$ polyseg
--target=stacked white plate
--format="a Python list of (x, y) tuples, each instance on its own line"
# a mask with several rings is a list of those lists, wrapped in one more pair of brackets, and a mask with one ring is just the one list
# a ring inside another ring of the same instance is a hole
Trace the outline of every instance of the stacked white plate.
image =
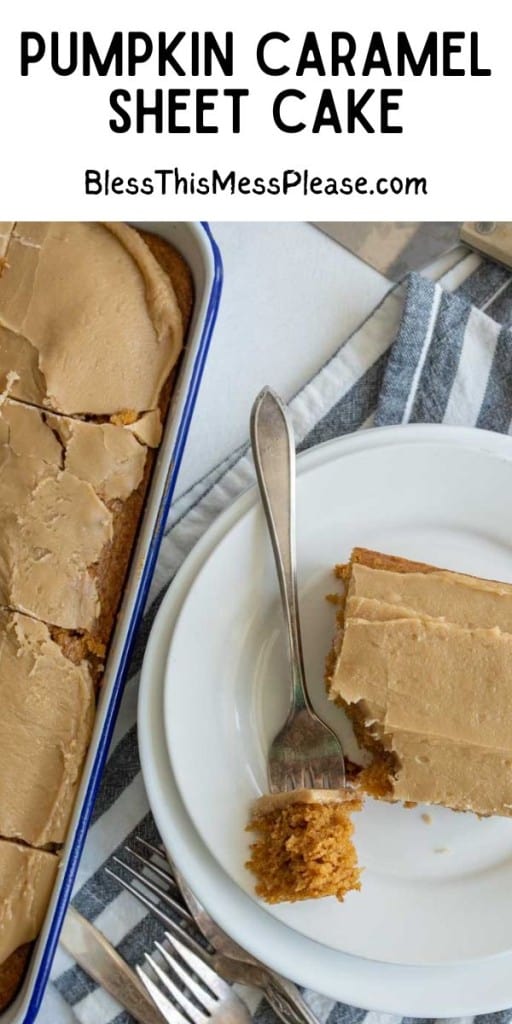
[[(484, 820), (435, 807), (406, 809), (369, 800), (356, 821), (356, 844), (364, 870), (362, 892), (349, 894), (342, 904), (333, 899), (268, 907), (255, 898), (252, 877), (244, 866), (250, 839), (244, 829), (250, 802), (265, 790), (265, 757), (268, 743), (283, 720), (288, 696), (286, 657), (278, 593), (263, 516), (253, 490), (222, 515), (195, 548), (170, 587), (154, 625), (143, 667), (139, 706), (139, 737), (144, 776), (151, 806), (164, 843), (210, 914), (245, 948), (279, 972), (308, 987), (349, 1004), (408, 1016), (447, 1017), (485, 1013), (512, 1005), (512, 820), (493, 818)], [(320, 446), (298, 458), (297, 533), (300, 595), (308, 679), (317, 711), (341, 734), (348, 754), (354, 750), (342, 713), (325, 699), (322, 667), (333, 633), (333, 610), (323, 597), (334, 588), (331, 566), (347, 558), (353, 546), (360, 545), (491, 578), (512, 581), (512, 439), (482, 431), (430, 426), (411, 426), (367, 431)]]

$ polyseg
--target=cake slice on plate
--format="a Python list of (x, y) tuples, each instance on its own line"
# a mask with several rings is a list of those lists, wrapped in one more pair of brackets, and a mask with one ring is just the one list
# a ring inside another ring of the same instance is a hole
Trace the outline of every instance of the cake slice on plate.
[(336, 567), (335, 574), (344, 583), (344, 592), (332, 598), (337, 606), (337, 630), (326, 668), (327, 693), (347, 712), (367, 761), (363, 769), (348, 764), (349, 787), (343, 791), (300, 791), (259, 798), (254, 805), (248, 829), (257, 835), (247, 865), (257, 878), (256, 892), (267, 902), (292, 901), (331, 895), (341, 899), (360, 886), (352, 813), (360, 809), (364, 795), (405, 804), (439, 804), (457, 811), (472, 811), (481, 816), (512, 816), (512, 585), (479, 578), (356, 547), (348, 564)]
[(344, 707), (352, 721), (358, 741), (370, 754), (370, 765), (359, 775), (362, 789), (373, 796), (405, 802), (438, 804), (483, 815), (512, 815), (512, 585), (486, 580), (356, 547), (348, 565), (336, 568), (337, 574), (345, 583), (345, 594), (340, 600), (337, 632), (327, 668), (327, 683), (330, 697)]

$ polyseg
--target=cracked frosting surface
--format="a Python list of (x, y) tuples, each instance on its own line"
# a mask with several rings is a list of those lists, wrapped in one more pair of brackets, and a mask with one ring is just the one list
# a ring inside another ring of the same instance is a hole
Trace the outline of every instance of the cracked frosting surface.
[[(65, 448), (64, 467), (67, 472), (90, 484), (96, 493), (105, 501), (118, 499), (126, 500), (142, 481), (147, 452), (145, 444), (140, 442), (136, 430), (137, 424), (122, 427), (109, 423), (99, 424), (48, 414), (45, 418), (48, 425), (58, 436)], [(141, 437), (145, 433), (142, 422)]]
[(512, 586), (441, 571), (397, 572), (355, 564), (351, 567), (341, 648), (330, 686), (330, 696), (357, 706), (367, 726), (396, 757), (398, 766), (392, 796), (403, 801), (432, 802), (485, 814), (512, 815)]
[(63, 842), (92, 729), (95, 711), (94, 686), (88, 664), (75, 664), (66, 657), (45, 624), (18, 613), (0, 608), (0, 836), (22, 840), (35, 846)]
[(15, 843), (0, 840), (0, 963), (2, 963), (20, 946), (35, 939), (41, 927), (57, 872), (59, 860), (54, 854), (30, 849)]
[(40, 929), (57, 869), (58, 857), (34, 848), (64, 842), (91, 733), (95, 711), (95, 683), (104, 653), (143, 497), (149, 448), (158, 447), (162, 434), (161, 413), (167, 399), (166, 383), (182, 348), (183, 324), (172, 282), (141, 236), (125, 224), (0, 222), (0, 965), (19, 946), (34, 939)]
[(167, 276), (139, 234), (124, 224), (37, 222), (17, 222), (13, 225), (0, 224), (0, 386), (8, 371), (16, 370), (19, 378), (11, 392), (14, 397), (67, 414), (111, 415), (127, 409), (142, 413), (157, 408), (161, 389), (178, 357), (183, 342), (183, 326), (174, 290)]
[(112, 537), (112, 514), (107, 502), (126, 498), (138, 487), (143, 475), (148, 450), (136, 437), (137, 423), (127, 426), (87, 422), (47, 413), (28, 405), (7, 399), (0, 403), (0, 594), (0, 603), (67, 629), (92, 629), (100, 611), (97, 589), (92, 569)]

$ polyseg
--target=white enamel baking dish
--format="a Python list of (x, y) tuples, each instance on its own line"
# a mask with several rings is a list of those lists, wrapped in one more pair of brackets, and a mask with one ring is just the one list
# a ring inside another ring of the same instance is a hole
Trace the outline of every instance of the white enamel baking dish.
[(94, 731), (55, 887), (42, 930), (35, 947), (23, 985), (16, 999), (0, 1016), (0, 1024), (32, 1024), (36, 1017), (46, 986), (63, 919), (65, 915), (114, 727), (135, 633), (144, 607), (180, 465), (218, 308), (222, 284), (222, 264), (219, 251), (207, 224), (137, 222), (134, 226), (157, 233), (174, 245), (187, 261), (194, 279), (195, 299), (192, 319), (167, 418), (162, 442), (157, 458), (119, 615), (109, 654), (99, 701)]

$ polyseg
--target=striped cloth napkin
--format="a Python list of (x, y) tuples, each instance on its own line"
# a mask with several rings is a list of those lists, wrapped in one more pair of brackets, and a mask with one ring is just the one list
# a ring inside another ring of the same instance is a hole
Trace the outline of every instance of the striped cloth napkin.
[[(301, 449), (367, 426), (425, 421), (478, 426), (508, 433), (512, 416), (512, 276), (507, 270), (461, 253), (457, 263), (438, 281), (435, 269), (425, 276), (413, 274), (389, 290), (381, 304), (290, 403), (296, 435)], [(117, 848), (137, 834), (154, 841), (157, 837), (143, 787), (136, 738), (136, 698), (139, 672), (147, 637), (162, 595), (185, 557), (218, 513), (254, 481), (252, 461), (245, 445), (198, 483), (173, 505), (158, 564), (145, 618), (141, 628), (112, 745), (79, 872), (73, 901), (76, 908), (102, 930), (130, 963), (140, 962), (162, 929), (104, 870)], [(130, 1024), (130, 1017), (59, 949), (53, 968), (52, 981), (82, 1024)], [(323, 1024), (400, 1024), (401, 1018), (366, 1012), (311, 993), (305, 995)], [(257, 993), (243, 990), (256, 1024), (275, 1024), (275, 1017)], [(486, 1024), (512, 1023), (512, 1010), (480, 1018)]]

